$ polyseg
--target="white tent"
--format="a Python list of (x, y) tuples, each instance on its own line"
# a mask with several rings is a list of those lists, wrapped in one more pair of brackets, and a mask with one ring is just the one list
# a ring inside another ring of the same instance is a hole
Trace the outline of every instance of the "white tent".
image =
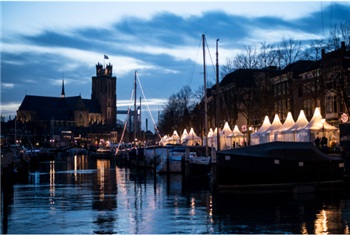
[(181, 136), (181, 145), (184, 141), (184, 139), (188, 134), (188, 133), (186, 129), (185, 128)]
[[(212, 138), (214, 138), (213, 136), (213, 132), (212, 128), (210, 128), (208, 133), (206, 137), (205, 135), (203, 138), (203, 146), (209, 145), (207, 146), (212, 147), (212, 142), (213, 144)], [(208, 142), (207, 140), (208, 137)]]
[(275, 140), (280, 141), (282, 141), (283, 140), (282, 136), (282, 132), (287, 130), (292, 127), (295, 123), (295, 122), (292, 116), (291, 112), (288, 112), (287, 117), (282, 126), (276, 130), (275, 130), (274, 134), (275, 136)]
[(233, 145), (232, 147), (235, 148), (237, 148), (239, 144), (240, 145), (243, 140), (244, 134), (240, 132), (240, 131), (237, 125), (235, 125), (231, 135), (230, 135), (232, 139)]
[(211, 134), (210, 139), (208, 134), (208, 139), (210, 143), (209, 146), (214, 148), (217, 149), (217, 136), (218, 132), (216, 131), (218, 131), (216, 127), (215, 129)]
[(262, 126), (255, 132), (251, 134), (251, 140), (250, 138), (251, 143), (249, 144), (253, 145), (261, 143), (260, 142), (259, 138), (260, 138), (261, 133), (265, 132), (271, 125), (271, 123), (268, 117), (269, 116), (265, 116)]
[(299, 114), (298, 118), (294, 125), (289, 128), (284, 130), (281, 132), (283, 141), (296, 141), (296, 132), (308, 124), (308, 121), (303, 110), (301, 110)]
[[(297, 131), (297, 139), (298, 141), (309, 142), (307, 141), (313, 142), (318, 134), (319, 135), (323, 137), (323, 136), (330, 137), (331, 133), (332, 132), (339, 129), (327, 123), (324, 119), (322, 121), (322, 115), (321, 115), (319, 107), (316, 107), (312, 118), (308, 124), (301, 129)], [(323, 132), (320, 135), (319, 132)]]
[(282, 125), (282, 124), (279, 118), (278, 114), (275, 114), (274, 119), (272, 123), (269, 128), (268, 128), (263, 132), (260, 135), (260, 143), (272, 142), (275, 141), (274, 134), (275, 131), (279, 129)]
[(159, 143), (159, 145), (164, 146), (167, 144), (167, 141), (169, 137), (168, 135), (164, 135), (161, 139)]
[(201, 144), (201, 138), (197, 136), (192, 127), (190, 130), (190, 131), (187, 136), (182, 139), (183, 143), (184, 144), (188, 146), (194, 146), (198, 144)]
[(230, 127), (229, 126), (228, 122), (225, 122), (223, 129), (221, 130), (219, 134), (220, 136), (220, 150), (224, 150), (232, 148), (232, 143), (231, 136), (229, 136), (233, 133)]
[(167, 142), (170, 144), (179, 144), (180, 142), (180, 137), (177, 132), (176, 129), (173, 133), (173, 135), (167, 139)]

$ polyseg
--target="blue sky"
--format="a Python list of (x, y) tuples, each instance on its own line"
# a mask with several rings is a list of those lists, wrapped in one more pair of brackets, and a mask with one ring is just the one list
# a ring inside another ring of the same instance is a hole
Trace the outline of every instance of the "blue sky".
[[(196, 1), (192, 2), (182, 1), (167, 2), (163, 1), (148, 2), (142, 0), (137, 2), (133, 1), (78, 1), (42, 2), (18, 1), (0, 2), (2, 20), (1, 43), (1, 115), (14, 117), (25, 95), (34, 95), (60, 97), (62, 78), (64, 78), (66, 96), (75, 96), (80, 95), (84, 98), (91, 98), (91, 77), (95, 75), (95, 64), (100, 63), (111, 63), (113, 67), (113, 75), (117, 77), (117, 105), (119, 110), (125, 110), (134, 101), (130, 101), (135, 70), (137, 72), (149, 106), (156, 122), (158, 109), (160, 112), (170, 96), (178, 92), (187, 84), (195, 92), (203, 83), (203, 75), (201, 35), (205, 34), (209, 49), (207, 53), (207, 81), (215, 82), (215, 41), (219, 37), (219, 63), (223, 64), (244, 49), (244, 45), (258, 46), (262, 42), (272, 43), (281, 41), (283, 37), (306, 41), (314, 39), (327, 38), (330, 25), (350, 20), (350, 2), (342, 1), (293, 1), (289, 2), (281, 1)], [(144, 106), (143, 119), (148, 118), (151, 126), (151, 118)], [(138, 90), (136, 95), (144, 101), (142, 93)], [(125, 116), (117, 116), (124, 122)], [(104, 55), (108, 55), (109, 59), (104, 61)]]

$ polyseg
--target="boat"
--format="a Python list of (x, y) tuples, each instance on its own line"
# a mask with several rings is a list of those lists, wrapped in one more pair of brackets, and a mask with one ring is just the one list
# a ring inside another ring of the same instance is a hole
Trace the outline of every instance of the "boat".
[(160, 156), (156, 159), (156, 165), (155, 165), (157, 174), (158, 173), (181, 173), (182, 171), (182, 160), (185, 156), (186, 152), (184, 147), (167, 147), (168, 149), (167, 151), (165, 148), (165, 152), (163, 151)]
[[(190, 151), (192, 154), (190, 155), (189, 162), (189, 175), (193, 178), (208, 178), (211, 174), (211, 168), (212, 170), (211, 161), (211, 157), (205, 155), (205, 147), (201, 146), (197, 147), (190, 147)], [(209, 152), (212, 153), (211, 148), (209, 148)]]
[(99, 148), (95, 151), (97, 152), (92, 152), (89, 154), (90, 158), (101, 159), (113, 159), (114, 155), (114, 151), (110, 148), (108, 147), (104, 147), (106, 148)]
[[(177, 145), (171, 146), (167, 146), (162, 148), (157, 148), (156, 150), (159, 154), (156, 158), (156, 173), (167, 173), (169, 168), (169, 173), (182, 173), (184, 169), (183, 168), (183, 163), (188, 164), (189, 170), (189, 176), (194, 177), (208, 177), (210, 173), (211, 169), (211, 156), (205, 156), (205, 147), (201, 146), (189, 146)], [(167, 159), (169, 159), (169, 167), (167, 164)]]
[(217, 152), (216, 178), (217, 190), (227, 190), (239, 192), (252, 192), (256, 193), (259, 189), (265, 192), (275, 191), (280, 192), (285, 192), (289, 191), (296, 192), (312, 192), (323, 189), (327, 189), (343, 185), (344, 181), (344, 160), (339, 156), (331, 156), (326, 154), (316, 147), (310, 142), (295, 142), (277, 141), (248, 146), (246, 147), (221, 151)]

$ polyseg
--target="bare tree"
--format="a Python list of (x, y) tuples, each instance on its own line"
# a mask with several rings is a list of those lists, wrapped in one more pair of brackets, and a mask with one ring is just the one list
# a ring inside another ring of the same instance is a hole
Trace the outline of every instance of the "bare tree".
[[(193, 97), (195, 102), (199, 102), (203, 99), (204, 95), (204, 85), (200, 85), (202, 86), (199, 86), (195, 92), (193, 93)], [(213, 87), (213, 83), (211, 81), (207, 81), (207, 88), (209, 88)]]
[(250, 69), (257, 68), (259, 63), (258, 52), (258, 50), (254, 47), (247, 45), (245, 45), (245, 48), (243, 53), (239, 54), (234, 58), (233, 62), (234, 66), (237, 70), (239, 68)]
[(283, 39), (280, 44), (281, 46), (281, 53), (280, 55), (283, 62), (284, 66), (291, 64), (295, 62), (299, 59), (302, 52), (301, 47), (301, 43), (300, 41), (296, 41), (293, 39), (292, 38), (286, 39), (283, 38)]
[(228, 74), (234, 71), (235, 69), (233, 60), (232, 60), (228, 58), (226, 58), (226, 64), (225, 64), (221, 66), (220, 67), (220, 76), (221, 80)]
[(260, 45), (260, 50), (258, 56), (258, 67), (261, 68), (265, 68), (271, 66), (276, 65), (276, 55), (277, 54), (273, 53), (274, 47), (272, 44), (269, 44), (265, 42), (261, 42)]
[(310, 46), (303, 50), (300, 59), (307, 60), (316, 60), (314, 61), (321, 59), (321, 53), (322, 49), (326, 46), (325, 41), (322, 39), (316, 39), (309, 42), (311, 43)]
[(168, 102), (159, 118), (159, 128), (163, 134), (171, 133), (175, 130), (183, 129), (190, 126), (190, 119), (189, 114), (194, 106), (193, 99), (193, 95), (192, 91), (189, 86), (184, 86), (178, 93), (171, 95)]

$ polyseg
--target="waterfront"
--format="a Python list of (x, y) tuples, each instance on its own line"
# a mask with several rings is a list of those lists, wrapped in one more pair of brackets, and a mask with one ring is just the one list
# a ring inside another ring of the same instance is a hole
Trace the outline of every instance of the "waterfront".
[(154, 175), (152, 169), (142, 170), (120, 166), (108, 160), (90, 159), (86, 156), (73, 156), (64, 161), (49, 161), (40, 163), (38, 169), (30, 174), (28, 184), (14, 184), (8, 196), (2, 198), (2, 233), (31, 234), (63, 234), (126, 233), (131, 234), (190, 233), (194, 234), (203, 233), (286, 233), (349, 234), (350, 212), (350, 195), (349, 190), (300, 195), (262, 194), (243, 195), (223, 194), (216, 194), (211, 192), (209, 183), (194, 182), (191, 186), (183, 183), (181, 174), (163, 175)]

